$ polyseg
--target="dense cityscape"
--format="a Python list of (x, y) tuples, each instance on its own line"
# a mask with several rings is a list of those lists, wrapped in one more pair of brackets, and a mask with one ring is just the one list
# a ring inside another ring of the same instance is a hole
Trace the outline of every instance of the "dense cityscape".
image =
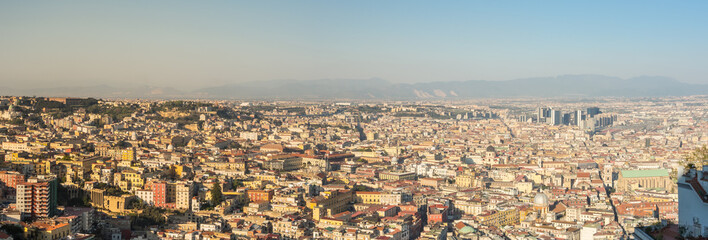
[(595, 239), (697, 239), (708, 236), (708, 167), (703, 164), (708, 154), (708, 96), (649, 98), (527, 99), (500, 99), (441, 101), (307, 101), (149, 100), (112, 100), (88, 98), (0, 97), (0, 239), (246, 239), (269, 240), (308, 239), (357, 240)]

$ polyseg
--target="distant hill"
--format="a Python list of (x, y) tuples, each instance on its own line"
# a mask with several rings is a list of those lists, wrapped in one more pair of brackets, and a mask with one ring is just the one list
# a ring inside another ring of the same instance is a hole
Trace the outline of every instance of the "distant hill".
[(61, 97), (88, 97), (111, 98), (141, 98), (152, 99), (175, 98), (179, 98), (188, 97), (187, 93), (170, 88), (165, 88), (146, 86), (138, 86), (123, 88), (118, 88), (105, 85), (96, 85), (94, 86), (66, 87), (55, 87), (24, 89), (0, 89), (0, 95), (25, 96)]
[(389, 82), (379, 79), (361, 79), (357, 80), (345, 79), (324, 79), (320, 80), (280, 80), (251, 82), (201, 89), (193, 93), (197, 96), (207, 98), (227, 98), (250, 99), (332, 99), (336, 98), (343, 99), (360, 99), (383, 98), (389, 96), (386, 89), (393, 85)]
[(167, 87), (159, 87), (139, 86), (127, 88), (119, 88), (103, 85), (84, 87), (72, 87), (21, 89), (0, 89), (0, 95), (51, 96), (98, 97), (107, 98), (136, 98), (159, 99), (194, 98), (223, 99), (313, 99), (367, 99), (398, 100), (495, 98), (516, 97), (600, 97), (606, 96), (629, 97), (654, 97), (700, 95), (708, 94), (708, 85), (682, 83), (671, 78), (642, 76), (628, 79), (598, 75), (566, 75), (555, 77), (518, 79), (506, 81), (485, 81), (481, 80), (414, 83), (392, 83), (379, 78), (364, 79), (281, 80), (245, 82), (201, 89), (186, 92)]
[(664, 77), (639, 77), (627, 79), (597, 75), (566, 75), (556, 77), (520, 79), (505, 81), (481, 81), (431, 82), (410, 84), (402, 83), (393, 83), (380, 79), (353, 80), (341, 79), (269, 81), (243, 83), (202, 89), (195, 92), (197, 96), (208, 98), (266, 99), (418, 99), (459, 99), (482, 98), (521, 97), (594, 97), (609, 96), (642, 97), (682, 96), (691, 95), (708, 94), (708, 85), (688, 84)]

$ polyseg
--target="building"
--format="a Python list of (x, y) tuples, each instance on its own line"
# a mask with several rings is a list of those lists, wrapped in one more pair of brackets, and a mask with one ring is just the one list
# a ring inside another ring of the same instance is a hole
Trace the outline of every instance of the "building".
[(104, 200), (105, 190), (99, 189), (92, 189), (89, 191), (89, 195), (92, 206), (98, 207), (102, 207), (104, 203)]
[(24, 228), (24, 235), (26, 239), (56, 240), (61, 239), (65, 239), (71, 232), (71, 228), (69, 223), (61, 223), (54, 221), (43, 221), (39, 222), (35, 222), (30, 224)]
[(152, 190), (143, 189), (135, 191), (135, 195), (146, 204), (149, 205), (154, 205), (154, 195)]
[(548, 196), (544, 193), (537, 193), (534, 198), (534, 202), (533, 207), (534, 211), (538, 212), (539, 214), (544, 215), (548, 212), (550, 203), (549, 200)]
[(152, 184), (153, 194), (153, 202), (156, 206), (161, 207), (165, 206), (168, 201), (167, 202), (167, 198), (168, 192), (167, 194), (168, 189), (167, 184), (166, 182), (157, 182)]
[(403, 195), (402, 193), (383, 193), (381, 194), (380, 195), (380, 204), (389, 205), (399, 205), (403, 203), (404, 202)]
[(153, 194), (153, 204), (158, 207), (167, 208), (176, 208), (176, 200), (177, 196), (176, 193), (177, 185), (173, 183), (163, 182), (156, 182), (152, 184)]
[(55, 216), (57, 213), (57, 182), (56, 178), (49, 176), (40, 176), (28, 179), (27, 182), (17, 184), (16, 199), (17, 209), (26, 216), (32, 218), (45, 218)]
[(381, 204), (381, 192), (375, 192), (357, 191), (355, 195), (356, 196), (355, 198), (357, 202), (367, 204)]
[(339, 191), (335, 191), (323, 192), (321, 196), (315, 197), (307, 201), (307, 207), (312, 209), (313, 215), (313, 220), (319, 220), (323, 217), (328, 216), (332, 216), (342, 212), (349, 208), (354, 199), (353, 191), (349, 190), (341, 190)]
[(615, 185), (618, 191), (622, 192), (636, 190), (640, 188), (645, 189), (656, 189), (673, 190), (673, 184), (670, 179), (668, 170), (664, 169), (653, 169), (649, 170), (624, 170), (620, 171), (617, 182)]
[(193, 188), (191, 183), (178, 183), (176, 186), (176, 208), (179, 209), (191, 209), (191, 199), (193, 195)]
[(437, 204), (439, 205), (433, 205), (429, 207), (428, 208), (428, 224), (447, 222), (448, 221), (449, 207), (447, 206), (441, 205)]
[(124, 212), (128, 210), (130, 206), (132, 201), (136, 200), (135, 196), (128, 194), (124, 194), (126, 195), (118, 196), (104, 196), (104, 203), (103, 208), (108, 210), (112, 212)]
[(279, 155), (272, 157), (269, 161), (264, 162), (264, 166), (266, 169), (282, 171), (293, 171), (302, 168), (303, 164), (302, 158), (298, 156), (290, 155)]
[(441, 186), (445, 181), (445, 179), (441, 178), (422, 178), (418, 181), (424, 186), (429, 186), (435, 188), (437, 188)]
[(20, 152), (22, 151), (26, 152), (31, 150), (29, 143), (25, 142), (3, 142), (2, 145), (2, 149), (5, 150), (12, 151), (16, 151)]
[(415, 180), (417, 175), (413, 172), (385, 172), (379, 174), (379, 179), (384, 180)]
[(244, 139), (249, 140), (255, 141), (258, 140), (258, 133), (256, 132), (240, 132), (239, 136)]
[(591, 107), (586, 109), (587, 116), (588, 118), (592, 118), (596, 115), (600, 114), (601, 112), (599, 108), (597, 107)]
[(10, 188), (15, 189), (18, 183), (23, 183), (25, 178), (24, 175), (19, 173), (20, 172), (6, 171), (0, 171), (0, 187)]
[(95, 223), (94, 218), (95, 212), (94, 208), (86, 207), (65, 207), (63, 217), (73, 217), (74, 219), (70, 223), (72, 228), (71, 232), (74, 233), (82, 232), (87, 233), (91, 231)]
[(562, 115), (561, 111), (557, 110), (551, 110), (550, 120), (550, 124), (553, 125), (560, 125), (562, 122)]
[(537, 118), (537, 122), (545, 122), (546, 118), (550, 117), (551, 113), (551, 110), (548, 108), (538, 108)]
[(460, 173), (456, 176), (455, 180), (455, 184), (459, 187), (464, 188), (469, 188), (474, 187), (476, 186), (476, 182), (477, 176), (476, 178), (476, 173), (467, 171), (463, 172), (465, 173)]
[(520, 214), (517, 208), (513, 207), (511, 207), (501, 210), (497, 210), (485, 212), (477, 216), (479, 222), (485, 225), (498, 227), (518, 224), (520, 220)]
[(115, 160), (122, 161), (131, 161), (135, 160), (135, 149), (131, 147), (125, 148), (116, 147), (112, 147), (107, 143), (96, 144), (95, 149), (98, 154), (103, 157), (110, 157)]
[(708, 194), (705, 189), (708, 189), (708, 165), (703, 165), (702, 170), (691, 169), (680, 177), (678, 183), (678, 195), (679, 199), (678, 206), (679, 213), (678, 218), (679, 218), (678, 225), (686, 230), (687, 235), (695, 237), (701, 236), (708, 237)]
[(272, 190), (248, 190), (247, 192), (250, 202), (265, 201), (269, 202), (273, 199), (274, 191)]

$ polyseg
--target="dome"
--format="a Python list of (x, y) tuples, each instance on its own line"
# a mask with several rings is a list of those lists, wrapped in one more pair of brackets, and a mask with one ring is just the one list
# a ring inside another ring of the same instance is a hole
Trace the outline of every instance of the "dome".
[(494, 147), (490, 145), (490, 146), (487, 147), (486, 151), (489, 152), (495, 152), (495, 148)]
[(542, 193), (538, 193), (534, 198), (534, 205), (539, 206), (548, 206), (549, 204), (549, 200), (546, 194)]

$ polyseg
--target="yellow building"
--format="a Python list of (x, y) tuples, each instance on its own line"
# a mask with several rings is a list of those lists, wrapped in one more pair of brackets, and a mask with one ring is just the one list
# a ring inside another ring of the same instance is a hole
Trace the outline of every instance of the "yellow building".
[(277, 182), (277, 176), (275, 175), (256, 175), (255, 178), (260, 181), (266, 181)]
[(344, 225), (345, 222), (343, 220), (328, 218), (323, 218), (319, 220), (319, 224), (322, 226), (336, 227)]
[(357, 191), (355, 195), (356, 195), (356, 200), (361, 203), (368, 204), (380, 204), (381, 202), (381, 192), (373, 192)]
[(309, 199), (306, 206), (313, 210), (313, 219), (318, 220), (322, 217), (327, 216), (331, 216), (342, 212), (349, 208), (351, 203), (354, 201), (354, 196), (352, 190), (342, 190), (338, 191), (334, 191), (324, 192), (319, 196)]
[(122, 174), (124, 181), (131, 183), (130, 184), (130, 190), (136, 190), (141, 189), (144, 187), (145, 181), (143, 174), (133, 170), (127, 170), (120, 173)]
[(675, 183), (671, 181), (668, 170), (664, 169), (652, 169), (648, 170), (624, 170), (620, 171), (616, 185), (617, 191), (622, 192), (627, 191), (631, 191), (639, 189), (661, 189), (670, 191), (674, 190)]
[(518, 224), (520, 219), (520, 215), (519, 211), (515, 208), (512, 207), (505, 210), (487, 212), (477, 216), (479, 220), (479, 222), (485, 225), (498, 227)]
[(229, 198), (234, 198), (237, 204), (242, 205), (244, 205), (248, 203), (249, 201), (248, 195), (244, 192), (223, 192), (221, 193), (225, 196), (229, 196)]
[(380, 173), (379, 175), (379, 179), (384, 180), (415, 180), (417, 175), (413, 172), (386, 172), (384, 173)]
[(469, 173), (465, 173), (461, 175), (456, 176), (455, 180), (455, 184), (459, 187), (466, 188), (470, 188), (475, 186), (475, 177), (476, 179), (475, 173), (471, 172)]
[(125, 212), (128, 208), (129, 210), (130, 203), (136, 198), (132, 195), (126, 194), (122, 196), (103, 196), (104, 202), (104, 208), (112, 212)]
[(25, 226), (24, 231), (25, 238), (28, 239), (54, 240), (62, 239), (69, 235), (71, 230), (69, 223), (60, 223), (52, 221), (46, 221), (44, 222), (36, 222)]

